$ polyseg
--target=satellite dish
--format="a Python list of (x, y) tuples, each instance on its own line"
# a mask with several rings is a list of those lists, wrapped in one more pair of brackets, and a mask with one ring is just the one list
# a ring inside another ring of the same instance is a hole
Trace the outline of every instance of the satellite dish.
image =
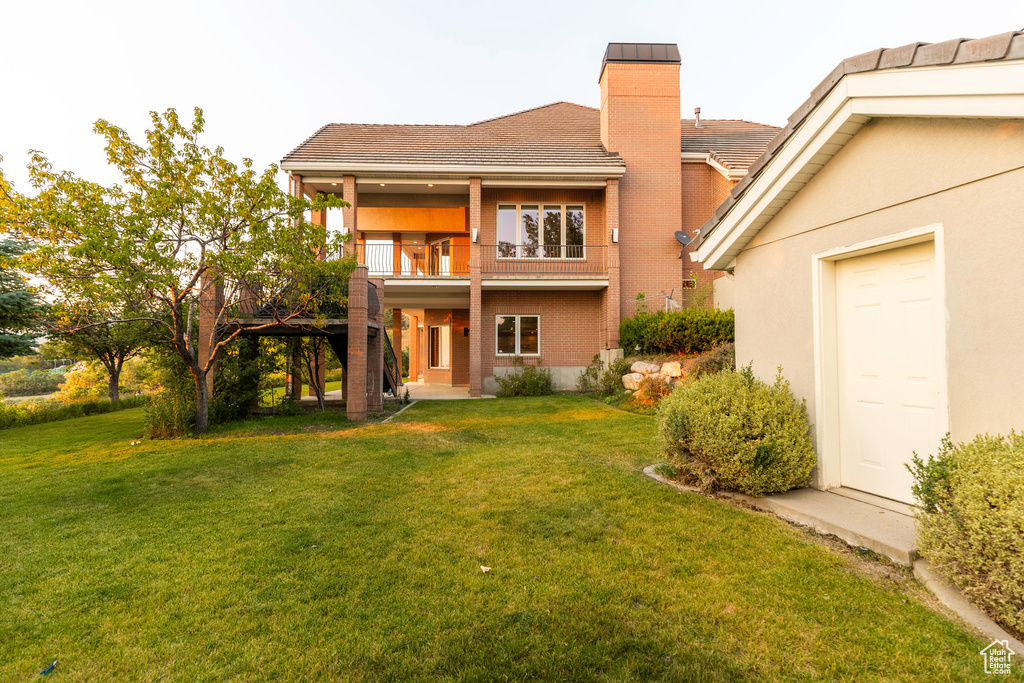
[(683, 231), (676, 231), (675, 236), (676, 240), (682, 245), (685, 246), (689, 244), (693, 239)]

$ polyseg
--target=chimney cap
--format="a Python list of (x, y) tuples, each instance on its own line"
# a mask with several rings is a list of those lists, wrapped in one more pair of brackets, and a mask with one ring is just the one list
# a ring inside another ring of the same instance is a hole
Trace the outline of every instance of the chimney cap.
[(609, 43), (602, 63), (601, 76), (607, 63), (648, 63), (681, 64), (681, 58), (678, 45), (673, 43)]

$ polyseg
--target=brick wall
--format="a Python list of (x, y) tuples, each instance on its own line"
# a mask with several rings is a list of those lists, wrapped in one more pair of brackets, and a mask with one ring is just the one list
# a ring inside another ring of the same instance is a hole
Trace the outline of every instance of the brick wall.
[(485, 291), (482, 297), (482, 317), (483, 377), (492, 376), (494, 366), (512, 366), (511, 357), (496, 355), (495, 315), (540, 315), (540, 352), (545, 366), (568, 367), (587, 366), (603, 346), (601, 339), (601, 291), (579, 291), (575, 292), (557, 291)]
[[(682, 163), (682, 230), (692, 237), (713, 215), (715, 209), (728, 195), (734, 183), (708, 164), (702, 163)], [(696, 279), (698, 284), (695, 289), (682, 290), (683, 297), (677, 295), (676, 300), (685, 306), (699, 303), (711, 306), (713, 299), (713, 281), (725, 274), (720, 271), (707, 271), (700, 263), (691, 261), (689, 254), (693, 252), (694, 241), (684, 248), (683, 264), (684, 277)]]
[(602, 140), (610, 151), (619, 153), (625, 161), (627, 170), (619, 182), (619, 212), (620, 308), (623, 318), (634, 314), (636, 294), (645, 291), (649, 307), (658, 308), (662, 303), (661, 290), (681, 289), (683, 265), (677, 257), (679, 249), (673, 235), (681, 224), (680, 115), (679, 64), (610, 63), (605, 66), (601, 79), (601, 110)]

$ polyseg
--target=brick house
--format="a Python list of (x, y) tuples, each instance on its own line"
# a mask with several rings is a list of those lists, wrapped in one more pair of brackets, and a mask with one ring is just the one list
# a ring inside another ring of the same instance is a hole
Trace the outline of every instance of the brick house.
[[(408, 335), (411, 381), (465, 387), (473, 397), (496, 390), (495, 376), (509, 371), (515, 356), (550, 367), (558, 387), (568, 389), (596, 354), (617, 349), (619, 320), (633, 314), (638, 293), (645, 293), (648, 308), (661, 309), (666, 291), (680, 303), (731, 306), (726, 279), (699, 266), (674, 236), (678, 230), (694, 235), (779, 131), (775, 127), (736, 120), (680, 119), (680, 57), (676, 44), (609, 44), (600, 71), (601, 109), (561, 102), (467, 125), (409, 125), (327, 124), (282, 159), (294, 193), (340, 195), (351, 204), (342, 217), (365, 275), (383, 290), (383, 306), (394, 310), (394, 347), (401, 350), (403, 334)], [(402, 314), (411, 321), (403, 332)], [(324, 214), (313, 219), (326, 225)]]

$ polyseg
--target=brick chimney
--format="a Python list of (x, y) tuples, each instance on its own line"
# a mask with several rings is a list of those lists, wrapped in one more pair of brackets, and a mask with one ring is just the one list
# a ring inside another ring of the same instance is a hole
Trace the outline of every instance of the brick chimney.
[(680, 54), (676, 44), (609, 43), (604, 57), (599, 81), (601, 90), (601, 140), (608, 151), (619, 153), (626, 163), (626, 172), (619, 182), (619, 249), (621, 269), (621, 316), (633, 315), (637, 292), (645, 292), (649, 308), (656, 311), (664, 301), (661, 292), (675, 289), (677, 301), (681, 295), (682, 266), (676, 256), (679, 250), (673, 233), (681, 228), (682, 216), (681, 157)]

